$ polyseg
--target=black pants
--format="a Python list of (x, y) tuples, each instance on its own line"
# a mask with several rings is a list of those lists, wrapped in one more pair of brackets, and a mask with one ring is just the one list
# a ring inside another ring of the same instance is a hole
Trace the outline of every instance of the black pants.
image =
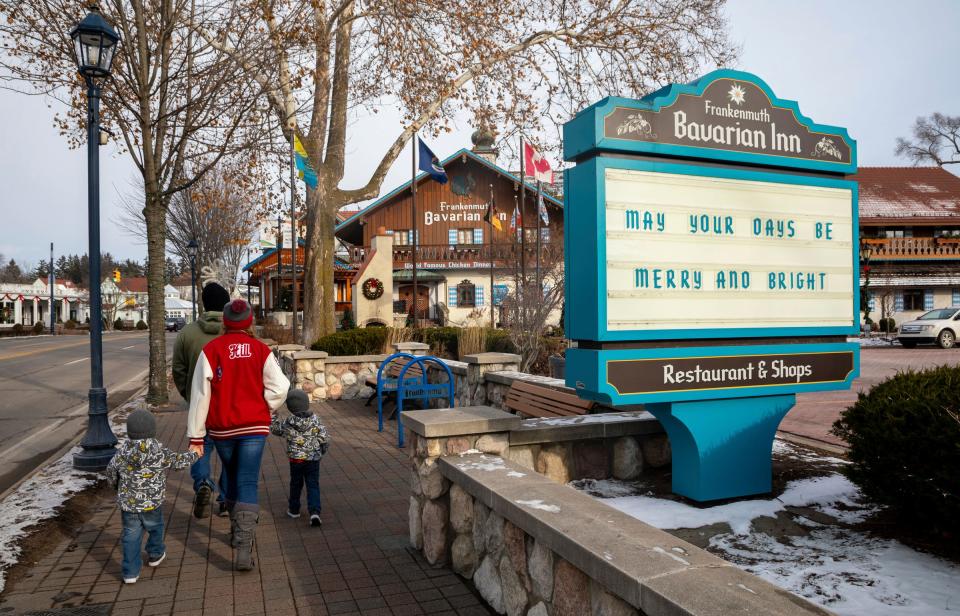
[(289, 510), (293, 512), (299, 512), (301, 506), (300, 495), (305, 484), (307, 495), (308, 512), (312, 514), (321, 512), (321, 499), (319, 485), (319, 472), (320, 460), (313, 461), (290, 462), (290, 483)]

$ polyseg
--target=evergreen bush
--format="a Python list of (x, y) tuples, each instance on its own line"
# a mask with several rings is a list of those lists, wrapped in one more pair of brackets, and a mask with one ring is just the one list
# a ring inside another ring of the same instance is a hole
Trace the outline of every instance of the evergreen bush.
[(894, 319), (890, 317), (880, 318), (879, 325), (880, 331), (886, 333), (891, 333), (896, 331), (896, 323)]
[(366, 355), (381, 354), (389, 330), (385, 327), (369, 327), (365, 328), (358, 328), (339, 332), (322, 337), (311, 345), (312, 350), (325, 351), (331, 356)]
[(136, 324), (135, 328), (137, 329), (135, 330), (148, 330), (148, 326), (147, 323), (142, 320), (139, 320)]
[(114, 323), (114, 329), (118, 331), (122, 331), (124, 328), (124, 324), (122, 319), (118, 318), (117, 318)]
[(69, 319), (64, 325), (65, 329), (72, 330), (77, 328), (78, 324), (74, 319)]
[(486, 341), (486, 352), (516, 353), (515, 347), (510, 337), (508, 331), (503, 329), (497, 329), (493, 330), (488, 330)]
[(341, 322), (341, 329), (344, 331), (355, 329), (356, 325), (351, 308), (347, 308), (344, 312)]
[(941, 537), (952, 535), (955, 540), (960, 530), (960, 430), (960, 366), (941, 366), (920, 372), (903, 372), (882, 382), (866, 393), (860, 393), (857, 402), (845, 411), (833, 426), (833, 433), (846, 441), (850, 447), (848, 455), (852, 463), (844, 471), (873, 500), (888, 507), (903, 522)]
[(23, 334), (25, 329), (22, 323), (15, 323), (12, 328), (14, 335), (21, 335)]
[(45, 330), (46, 328), (44, 323), (39, 321), (33, 325), (33, 330), (34, 334), (42, 334)]

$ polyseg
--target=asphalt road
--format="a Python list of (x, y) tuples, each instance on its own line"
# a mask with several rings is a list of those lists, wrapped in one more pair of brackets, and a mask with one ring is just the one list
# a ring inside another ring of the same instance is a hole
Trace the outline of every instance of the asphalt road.
[[(0, 494), (48, 456), (66, 445), (85, 428), (90, 378), (89, 338), (85, 335), (66, 335), (51, 337), (0, 338)], [(108, 405), (112, 409), (144, 385), (148, 367), (148, 345), (146, 332), (107, 332), (103, 337), (104, 379), (108, 394)], [(171, 351), (175, 335), (167, 334), (168, 356)]]

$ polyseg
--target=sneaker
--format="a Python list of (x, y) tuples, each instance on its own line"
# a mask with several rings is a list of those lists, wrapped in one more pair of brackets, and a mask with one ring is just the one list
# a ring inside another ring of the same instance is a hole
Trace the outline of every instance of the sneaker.
[(310, 525), (313, 527), (321, 527), (322, 523), (319, 513), (312, 513), (310, 517)]
[(165, 560), (166, 556), (165, 552), (159, 556), (155, 558), (153, 557), (149, 557), (148, 564), (151, 567), (156, 567)]
[(218, 508), (217, 517), (226, 517), (230, 514), (227, 506), (225, 502), (221, 501), (218, 504)]
[(138, 575), (137, 577), (127, 578), (123, 578), (123, 582), (126, 584), (133, 584), (137, 582), (138, 580)]
[(195, 495), (193, 513), (195, 518), (202, 519), (211, 515), (211, 505), (212, 489), (206, 484), (200, 486)]
[(295, 519), (299, 518), (300, 516), (301, 515), (299, 511), (295, 511), (291, 510), (288, 509), (287, 513), (288, 517)]

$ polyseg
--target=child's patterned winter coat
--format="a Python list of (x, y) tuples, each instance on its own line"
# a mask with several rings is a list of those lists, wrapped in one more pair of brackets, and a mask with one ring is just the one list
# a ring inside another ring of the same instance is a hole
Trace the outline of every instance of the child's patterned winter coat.
[(118, 446), (118, 450), (105, 471), (108, 478), (116, 487), (118, 504), (123, 511), (138, 513), (155, 509), (163, 503), (165, 492), (165, 469), (171, 468), (179, 470), (189, 466), (199, 458), (195, 452), (178, 453), (171, 451), (154, 438), (149, 439), (125, 440)]
[(306, 417), (300, 417), (293, 415), (281, 420), (277, 414), (273, 416), (271, 424), (271, 433), (287, 439), (287, 453), (289, 459), (311, 461), (320, 460), (326, 452), (328, 445), (328, 436), (325, 428), (319, 419), (314, 413)]

